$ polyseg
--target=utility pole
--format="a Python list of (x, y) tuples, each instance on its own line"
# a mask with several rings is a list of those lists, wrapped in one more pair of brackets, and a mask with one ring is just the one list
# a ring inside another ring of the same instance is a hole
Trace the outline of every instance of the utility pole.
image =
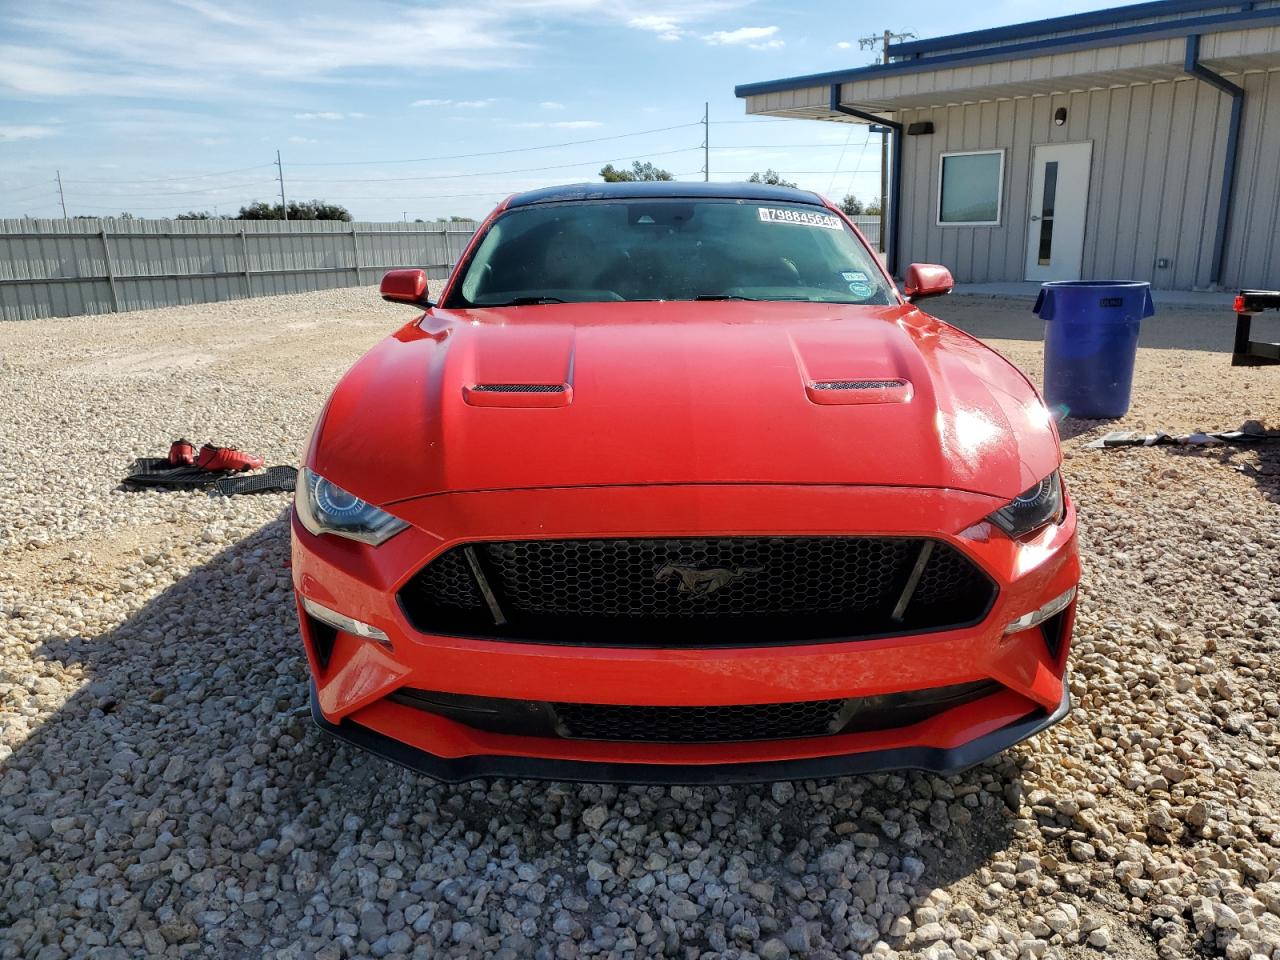
[(61, 206), (63, 219), (68, 219), (67, 214), (65, 200), (62, 183), (60, 176), (60, 170), (56, 170), (56, 178), (58, 186)]
[(709, 102), (704, 102), (704, 116), (703, 120), (704, 132), (704, 182), (709, 181)]
[(282, 207), (282, 215), (284, 220), (288, 221), (288, 214), (283, 177), (282, 165), (280, 151), (277, 149), (277, 158), (276, 163), (278, 170), (278, 174)]
[[(888, 129), (881, 131), (880, 190), (880, 237), (879, 241), (880, 253), (885, 251), (888, 196)], [(908, 32), (896, 33), (886, 28), (882, 34), (862, 38), (858, 40), (860, 49), (873, 49), (877, 44), (881, 45), (882, 63), (886, 64), (890, 62), (889, 48), (892, 42), (915, 38), (915, 34)]]

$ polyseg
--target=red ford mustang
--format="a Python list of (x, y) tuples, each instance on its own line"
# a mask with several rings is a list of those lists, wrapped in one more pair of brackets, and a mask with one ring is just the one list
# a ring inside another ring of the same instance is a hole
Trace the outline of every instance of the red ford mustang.
[(435, 304), (420, 270), (393, 271), (383, 280), (382, 295), (426, 310), (359, 360), (333, 391), (309, 443), (293, 516), (293, 572), (317, 724), (336, 736), (444, 781), (494, 776), (671, 783), (808, 778), (910, 766), (944, 773), (970, 766), (1061, 719), (1070, 707), (1065, 672), (1079, 570), (1073, 506), (1060, 481), (1057, 431), (1031, 383), (995, 351), (911, 305), (952, 286), (945, 268), (913, 265), (901, 295), (861, 236), (836, 209), (809, 192), (750, 184), (627, 183), (543, 189), (507, 199), (480, 228)]

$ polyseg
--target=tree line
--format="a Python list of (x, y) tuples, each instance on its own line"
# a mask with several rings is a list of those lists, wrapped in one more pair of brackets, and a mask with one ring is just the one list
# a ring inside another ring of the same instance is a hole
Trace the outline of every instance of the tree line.
[[(605, 165), (598, 173), (604, 182), (633, 182), (674, 181), (674, 175), (650, 162), (635, 161), (630, 168), (617, 168), (610, 164)], [(880, 205), (878, 201), (865, 204), (850, 192), (837, 204), (847, 216), (865, 215), (878, 216), (880, 212)], [(763, 172), (755, 172), (749, 177), (747, 182), (796, 188), (796, 183), (785, 179), (771, 168)]]

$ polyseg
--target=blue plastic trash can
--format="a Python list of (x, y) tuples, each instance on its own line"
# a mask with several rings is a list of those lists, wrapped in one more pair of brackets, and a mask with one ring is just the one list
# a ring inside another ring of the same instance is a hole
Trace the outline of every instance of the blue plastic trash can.
[(1149, 283), (1132, 281), (1058, 281), (1044, 283), (1033, 310), (1045, 322), (1044, 395), (1048, 407), (1064, 416), (1097, 419), (1121, 417), (1129, 410), (1134, 366), (1141, 319), (1155, 314)]

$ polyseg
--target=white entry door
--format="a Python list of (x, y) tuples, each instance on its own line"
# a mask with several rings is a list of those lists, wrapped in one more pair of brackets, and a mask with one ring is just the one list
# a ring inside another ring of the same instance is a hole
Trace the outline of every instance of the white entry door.
[(1092, 151), (1092, 142), (1034, 146), (1026, 266), (1026, 280), (1080, 280)]

